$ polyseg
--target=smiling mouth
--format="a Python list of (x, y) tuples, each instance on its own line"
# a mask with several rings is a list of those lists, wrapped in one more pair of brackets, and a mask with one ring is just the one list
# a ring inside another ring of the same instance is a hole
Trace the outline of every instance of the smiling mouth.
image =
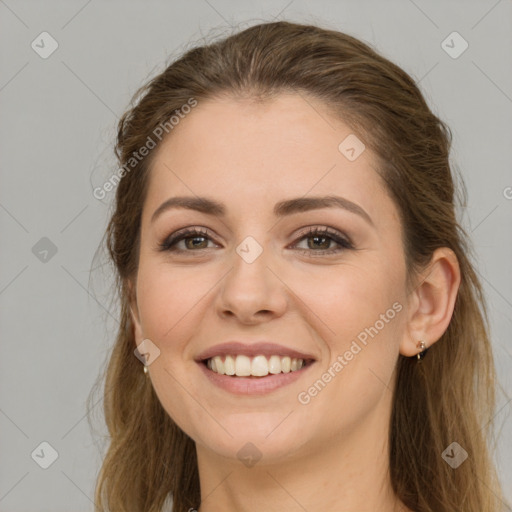
[(202, 361), (209, 370), (220, 375), (224, 375), (236, 377), (265, 377), (269, 375), (274, 375), (299, 371), (313, 362), (312, 360), (275, 355), (270, 356), (258, 355), (254, 357), (249, 357), (245, 355), (227, 355), (225, 356), (217, 356)]

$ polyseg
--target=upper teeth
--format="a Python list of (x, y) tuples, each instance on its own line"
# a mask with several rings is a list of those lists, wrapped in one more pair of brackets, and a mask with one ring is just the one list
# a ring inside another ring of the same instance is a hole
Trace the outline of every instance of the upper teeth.
[(251, 358), (244, 355), (226, 355), (224, 361), (220, 355), (207, 360), (207, 367), (218, 374), (226, 375), (247, 376), (265, 376), (269, 374), (287, 373), (301, 369), (304, 365), (305, 361), (302, 359), (286, 357), (281, 357), (277, 355), (273, 355), (268, 358), (266, 356), (260, 355)]

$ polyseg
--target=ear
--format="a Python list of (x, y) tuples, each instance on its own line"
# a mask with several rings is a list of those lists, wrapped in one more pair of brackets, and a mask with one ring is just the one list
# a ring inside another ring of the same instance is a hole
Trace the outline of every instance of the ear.
[(435, 250), (429, 264), (419, 277), (417, 287), (411, 292), (408, 304), (408, 323), (405, 335), (400, 344), (400, 354), (409, 357), (417, 355), (420, 351), (417, 345), (419, 341), (424, 341), (427, 348), (439, 340), (447, 329), (452, 316), (460, 283), (460, 269), (456, 255), (451, 249), (445, 247)]
[(136, 296), (136, 289), (135, 285), (132, 280), (129, 280), (127, 285), (129, 296), (130, 315), (134, 329), (134, 338), (136, 346), (141, 343), (144, 338), (138, 308)]

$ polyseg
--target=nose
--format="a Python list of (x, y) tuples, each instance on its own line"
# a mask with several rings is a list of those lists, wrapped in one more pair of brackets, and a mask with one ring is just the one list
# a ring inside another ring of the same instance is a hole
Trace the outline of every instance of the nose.
[[(250, 244), (248, 245), (240, 244), (237, 251), (233, 251), (233, 265), (220, 284), (216, 303), (218, 314), (224, 318), (236, 318), (240, 323), (253, 324), (279, 317), (285, 312), (288, 302), (288, 295), (287, 288), (276, 270), (275, 260), (272, 256), (270, 249), (261, 247), (258, 252), (263, 249), (255, 259), (247, 254), (259, 247)], [(244, 252), (248, 246), (249, 250)]]

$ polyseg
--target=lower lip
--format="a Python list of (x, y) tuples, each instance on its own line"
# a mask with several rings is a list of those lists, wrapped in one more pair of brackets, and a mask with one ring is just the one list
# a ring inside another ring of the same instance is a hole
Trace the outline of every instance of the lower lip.
[(239, 395), (261, 395), (266, 394), (283, 387), (296, 381), (304, 375), (314, 363), (311, 363), (299, 370), (287, 373), (271, 374), (264, 377), (241, 377), (222, 375), (212, 371), (205, 364), (200, 362), (198, 364), (205, 375), (213, 384), (231, 393)]

